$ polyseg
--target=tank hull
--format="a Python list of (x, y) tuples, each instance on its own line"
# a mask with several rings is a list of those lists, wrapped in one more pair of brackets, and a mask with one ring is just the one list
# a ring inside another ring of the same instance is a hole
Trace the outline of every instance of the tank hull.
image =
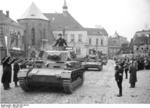
[[(73, 92), (77, 87), (83, 84), (84, 79), (83, 75), (84, 73), (84, 69), (80, 68), (81, 69), (71, 70), (64, 70), (66, 71), (62, 72), (61, 73), (56, 75), (52, 74), (51, 70), (48, 71), (51, 72), (52, 75), (48, 74), (49, 75), (43, 75), (40, 73), (33, 74), (32, 72), (27, 75), (29, 76), (19, 77), (19, 79), (20, 85), (23, 90), (27, 92), (30, 91), (43, 88), (61, 88), (63, 89), (65, 93), (69, 93), (69, 94)], [(56, 69), (55, 71), (57, 71)]]
[(89, 69), (90, 68), (96, 68), (101, 71), (103, 69), (103, 65), (98, 63), (92, 62), (84, 62), (83, 65), (82, 65), (85, 70)]

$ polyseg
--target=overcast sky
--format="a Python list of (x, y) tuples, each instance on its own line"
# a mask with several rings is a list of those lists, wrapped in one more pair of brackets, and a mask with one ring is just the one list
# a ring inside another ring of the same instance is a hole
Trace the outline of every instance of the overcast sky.
[[(136, 31), (144, 29), (147, 27), (150, 28), (150, 0), (66, 0), (67, 1), (68, 9), (69, 13), (84, 27), (95, 27), (95, 25), (100, 25), (106, 29), (109, 34), (109, 35), (113, 35), (116, 30), (120, 35), (127, 37), (129, 39), (133, 36)], [(47, 13), (62, 12), (62, 8), (64, 1), (64, 0), (0, 0), (0, 10), (6, 11), (7, 10), (11, 11), (10, 12), (10, 17), (15, 20), (20, 18), (22, 15), (31, 4), (33, 1), (43, 13)]]

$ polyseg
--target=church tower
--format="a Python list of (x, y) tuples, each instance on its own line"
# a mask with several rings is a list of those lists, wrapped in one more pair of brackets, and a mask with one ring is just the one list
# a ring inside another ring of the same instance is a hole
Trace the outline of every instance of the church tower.
[(67, 0), (64, 0), (64, 4), (62, 8), (63, 8), (63, 13), (69, 12), (68, 11), (68, 7), (66, 1)]

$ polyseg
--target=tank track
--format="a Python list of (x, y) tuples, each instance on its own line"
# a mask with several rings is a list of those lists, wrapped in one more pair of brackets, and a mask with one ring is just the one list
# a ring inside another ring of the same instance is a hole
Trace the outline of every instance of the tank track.
[(84, 78), (82, 77), (78, 77), (77, 79), (72, 82), (71, 80), (63, 80), (63, 84), (64, 92), (68, 94), (72, 94), (75, 89), (83, 84), (84, 80)]
[(98, 70), (101, 71), (102, 71), (103, 67), (102, 65), (102, 67), (98, 67)]
[(22, 89), (26, 92), (32, 91), (32, 90), (29, 84), (27, 79), (22, 79), (24, 80), (20, 80), (19, 82)]

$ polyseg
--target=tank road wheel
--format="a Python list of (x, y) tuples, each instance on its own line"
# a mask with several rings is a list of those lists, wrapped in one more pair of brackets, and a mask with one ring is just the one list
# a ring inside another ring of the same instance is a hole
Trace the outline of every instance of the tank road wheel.
[(84, 70), (87, 71), (88, 69), (89, 68), (85, 67)]
[(25, 78), (24, 80), (20, 80), (19, 82), (22, 89), (26, 92), (32, 91), (31, 90), (31, 89), (29, 85), (27, 80)]
[(100, 65), (98, 68), (99, 71), (102, 71), (102, 67)]
[(68, 94), (72, 94), (73, 92), (73, 86), (70, 80), (64, 80), (63, 83), (64, 92)]

